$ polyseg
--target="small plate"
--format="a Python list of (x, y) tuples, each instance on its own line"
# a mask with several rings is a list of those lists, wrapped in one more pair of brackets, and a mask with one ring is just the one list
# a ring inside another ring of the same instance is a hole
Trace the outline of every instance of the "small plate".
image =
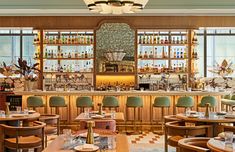
[(193, 115), (189, 115), (188, 118), (198, 118), (200, 116), (195, 114)]
[(228, 113), (224, 111), (220, 111), (222, 112), (218, 112), (215, 114), (220, 115), (226, 115)]
[(105, 117), (102, 115), (94, 115), (92, 116), (91, 117), (91, 118), (96, 119), (101, 119)]
[(228, 114), (224, 116), (224, 118), (228, 118), (235, 119), (235, 115), (228, 115)]
[(81, 152), (94, 152), (100, 149), (99, 148), (99, 147), (95, 145), (91, 144), (84, 144), (86, 145), (81, 145), (74, 147), (75, 150)]
[(36, 111), (34, 110), (29, 110), (28, 113), (31, 114), (36, 113)]
[(11, 114), (12, 117), (23, 117), (29, 115), (27, 114)]
[[(84, 133), (77, 135), (84, 138), (88, 137), (87, 136), (87, 132)], [(94, 138), (101, 136), (100, 135), (96, 133), (93, 133)]]

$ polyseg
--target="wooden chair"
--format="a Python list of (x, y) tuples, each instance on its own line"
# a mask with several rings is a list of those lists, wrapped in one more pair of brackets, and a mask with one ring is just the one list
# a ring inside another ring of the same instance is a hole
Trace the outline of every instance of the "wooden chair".
[[(190, 135), (191, 137), (202, 136), (211, 137), (212, 135), (212, 126), (210, 125), (189, 126), (185, 126), (185, 122), (182, 122), (175, 121), (171, 122), (167, 122), (165, 125), (165, 152), (168, 152), (168, 145), (173, 146), (171, 147), (176, 147), (176, 150), (179, 151), (178, 145), (178, 141), (184, 138), (188, 138)], [(168, 136), (172, 136), (170, 137), (168, 139)]]
[(200, 137), (196, 137), (198, 138), (185, 138), (178, 141), (178, 144), (180, 152), (208, 152), (211, 150), (207, 147), (207, 143), (210, 138)]
[(14, 149), (18, 152), (22, 149), (25, 150), (32, 149), (36, 152), (42, 151), (42, 150), (44, 147), (44, 128), (46, 124), (42, 122), (36, 121), (34, 122), (33, 122), (32, 126), (24, 127), (20, 127), (10, 126), (3, 124), (0, 125), (2, 129), (3, 133), (3, 149), (7, 148), (10, 149)]
[(178, 121), (178, 122), (182, 120), (178, 118), (177, 119), (176, 115), (166, 115), (168, 116), (164, 116), (164, 121), (165, 123), (174, 121)]
[(60, 121), (59, 117), (60, 119), (59, 115), (52, 115), (54, 114), (50, 115), (49, 114), (47, 115), (41, 115), (39, 119), (39, 121), (44, 122), (46, 125), (44, 130), (45, 132), (45, 147), (47, 147), (47, 140), (49, 135), (59, 135), (60, 131)]

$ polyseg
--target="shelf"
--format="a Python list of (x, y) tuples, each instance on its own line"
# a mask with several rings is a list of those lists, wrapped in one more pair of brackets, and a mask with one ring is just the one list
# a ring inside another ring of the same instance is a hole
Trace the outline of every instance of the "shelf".
[(198, 60), (200, 58), (190, 58), (193, 60)]
[(133, 72), (100, 72), (96, 73), (96, 75), (135, 75), (135, 73)]
[(189, 58), (170, 58), (170, 60), (187, 60)]
[(45, 60), (92, 60), (95, 58), (42, 58)]
[[(52, 46), (93, 46), (93, 44), (82, 44), (78, 43), (68, 44), (60, 44), (62, 43), (53, 44), (47, 43), (43, 43), (43, 45)], [(40, 45), (40, 43), (34, 43), (34, 45)]]
[(43, 74), (48, 74), (61, 75), (74, 74), (91, 74), (94, 72), (43, 72)]
[(139, 72), (136, 74), (151, 74), (158, 75), (167, 73), (172, 74), (188, 74), (188, 72), (160, 72), (162, 73), (154, 72)]
[(148, 46), (186, 46), (189, 44), (139, 44), (137, 45)]
[(169, 60), (169, 58), (137, 58), (140, 60)]

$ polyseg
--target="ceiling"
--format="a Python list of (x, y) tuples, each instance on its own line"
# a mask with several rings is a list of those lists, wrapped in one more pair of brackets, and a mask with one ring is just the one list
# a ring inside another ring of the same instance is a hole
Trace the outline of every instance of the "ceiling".
[[(235, 16), (235, 0), (149, 0), (145, 8), (141, 13), (137, 14), (131, 14), (134, 15), (146, 15), (150, 16), (169, 15), (222, 15)], [(89, 12), (83, 0), (0, 0), (0, 15), (26, 15), (24, 16), (33, 15), (77, 15), (81, 16), (92, 15), (99, 15)]]

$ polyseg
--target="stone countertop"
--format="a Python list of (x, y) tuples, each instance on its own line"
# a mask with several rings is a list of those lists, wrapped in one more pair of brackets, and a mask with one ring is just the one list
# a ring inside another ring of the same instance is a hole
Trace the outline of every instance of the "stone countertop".
[(194, 96), (203, 96), (208, 95), (217, 96), (229, 94), (231, 93), (227, 91), (222, 92), (210, 91), (135, 91), (137, 90), (131, 91), (90, 91), (49, 91), (42, 91), (38, 90), (36, 91), (14, 91), (14, 94), (17, 95), (48, 95), (48, 96), (52, 95), (71, 96), (87, 95), (90, 96), (102, 96), (106, 95), (123, 96), (131, 95), (148, 96), (163, 96), (161, 95), (170, 96), (181, 96), (185, 95)]

